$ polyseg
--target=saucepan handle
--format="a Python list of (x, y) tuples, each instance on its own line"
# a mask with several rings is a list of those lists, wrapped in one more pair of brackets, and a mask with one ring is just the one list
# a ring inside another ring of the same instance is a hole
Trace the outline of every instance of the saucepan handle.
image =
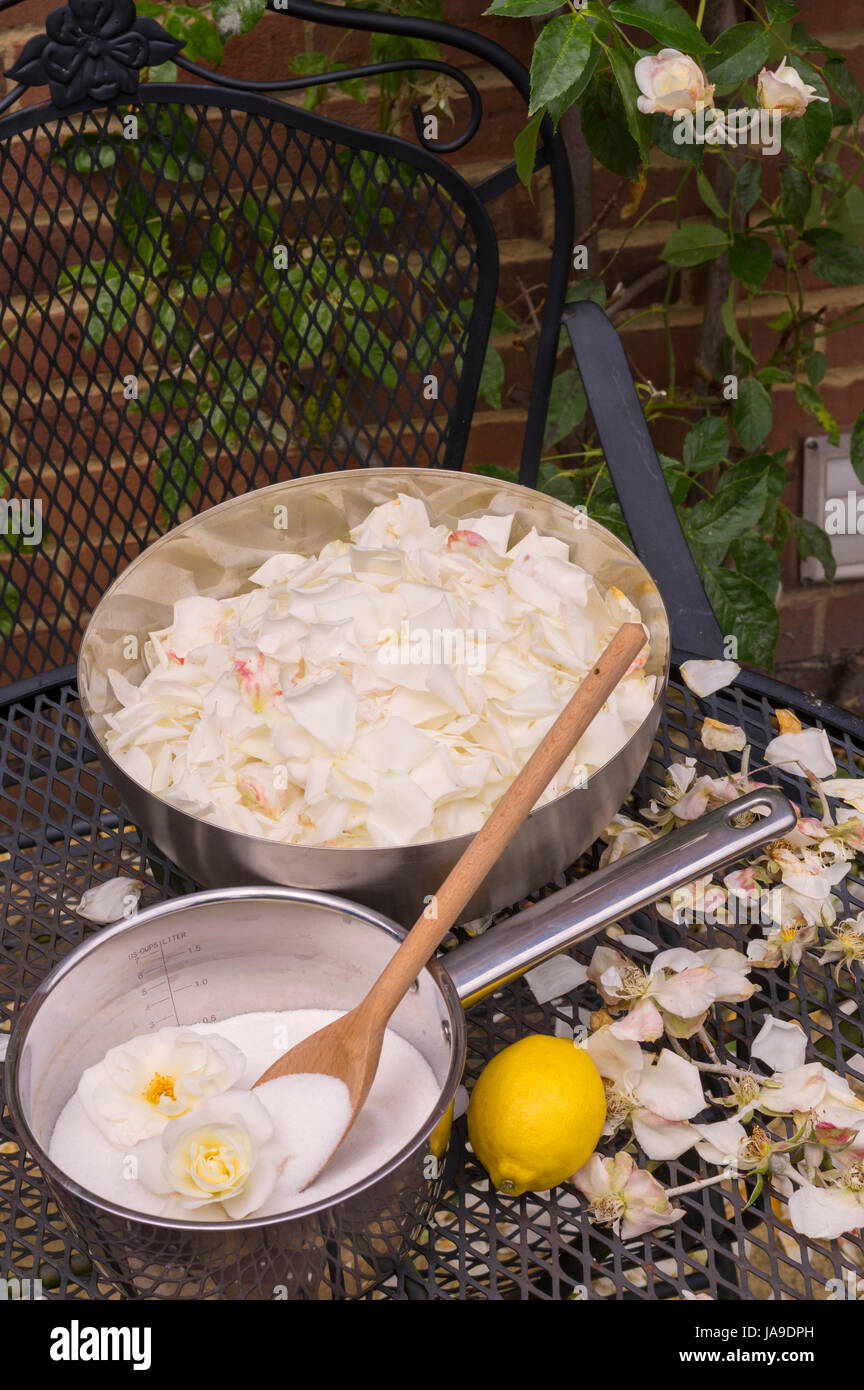
[(671, 891), (757, 850), (795, 827), (797, 816), (792, 804), (777, 789), (767, 788), (751, 792), (564, 888), (448, 954), (443, 961), (465, 1007), (469, 1006), (501, 985), (632, 912), (668, 895)]

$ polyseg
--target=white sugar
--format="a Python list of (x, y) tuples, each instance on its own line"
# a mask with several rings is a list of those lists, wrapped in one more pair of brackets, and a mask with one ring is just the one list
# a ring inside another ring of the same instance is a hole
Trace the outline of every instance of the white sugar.
[[(281, 1078), (258, 1087), (255, 1093), (270, 1114), (285, 1162), (275, 1187), (256, 1215), (271, 1215), (323, 1200), (355, 1185), (396, 1155), (422, 1128), (436, 1105), (441, 1090), (428, 1063), (412, 1045), (388, 1028), (371, 1094), (343, 1144), (321, 1174), (304, 1192), (302, 1187), (322, 1166), (345, 1129), (351, 1112), (346, 1086), (335, 1078), (316, 1074)], [(76, 1094), (72, 1096), (58, 1118), (48, 1151), (53, 1162), (81, 1186), (118, 1205), (152, 1215), (161, 1213), (165, 1199), (150, 1192), (136, 1179), (135, 1146), (124, 1152), (112, 1145), (90, 1120)], [(220, 1035), (236, 1045), (246, 1055), (246, 1068), (235, 1086), (247, 1090), (279, 1055), (341, 1015), (339, 1011), (308, 1009), (281, 1013), (261, 1012), (235, 1016), (213, 1025), (193, 1025), (194, 1032)], [(199, 1219), (219, 1220), (219, 1209), (210, 1207), (197, 1211)]]

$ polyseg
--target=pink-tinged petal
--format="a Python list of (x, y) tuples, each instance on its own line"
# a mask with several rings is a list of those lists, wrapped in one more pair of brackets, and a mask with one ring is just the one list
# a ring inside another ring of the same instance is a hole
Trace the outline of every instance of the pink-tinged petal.
[(759, 1108), (767, 1113), (788, 1114), (795, 1112), (808, 1112), (821, 1102), (827, 1089), (827, 1084), (819, 1063), (811, 1063), (788, 1072), (776, 1074), (771, 1080), (777, 1085), (764, 1085), (759, 1101)]
[(603, 1027), (590, 1035), (585, 1044), (585, 1050), (591, 1058), (603, 1078), (626, 1084), (634, 1084), (641, 1073), (645, 1062), (645, 1055), (637, 1042), (622, 1038), (615, 1032), (615, 1025)]
[(703, 1012), (715, 1002), (714, 973), (707, 965), (684, 970), (661, 984), (652, 986), (652, 996), (659, 1006), (673, 1014), (683, 1018), (689, 1018)]
[(652, 1041), (662, 1036), (664, 1029), (663, 1017), (650, 999), (644, 999), (625, 1016), (611, 1025), (610, 1032), (617, 1038), (638, 1043), (644, 1041)]
[(847, 1190), (819, 1188), (807, 1185), (797, 1188), (789, 1199), (789, 1214), (793, 1227), (799, 1234), (815, 1239), (836, 1239), (842, 1235), (859, 1229), (864, 1223), (864, 1206), (857, 1195)]

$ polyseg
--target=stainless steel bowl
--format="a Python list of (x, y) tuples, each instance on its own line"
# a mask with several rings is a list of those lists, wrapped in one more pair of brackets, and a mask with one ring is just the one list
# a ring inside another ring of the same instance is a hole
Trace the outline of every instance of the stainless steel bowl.
[(514, 514), (514, 540), (533, 527), (567, 542), (571, 555), (605, 588), (615, 584), (638, 608), (650, 634), (651, 653), (646, 672), (657, 676), (657, 695), (650, 714), (625, 746), (586, 783), (533, 812), (464, 912), (463, 920), (478, 917), (515, 902), (562, 871), (603, 829), (630, 791), (648, 755), (660, 717), (668, 672), (670, 642), (668, 621), (657, 587), (638, 558), (607, 530), (553, 497), (501, 481), (448, 471), (379, 469), (326, 474), (288, 481), (228, 501), (189, 520), (153, 544), (129, 565), (101, 599), (85, 633), (79, 657), (79, 688), (85, 714), (107, 773), (140, 826), (167, 855), (197, 882), (210, 887), (249, 883), (282, 885), (343, 893), (400, 921), (413, 921), (468, 845), (468, 836), (395, 848), (349, 849), (293, 846), (235, 832), (202, 821), (146, 790), (119, 767), (104, 746), (105, 714), (117, 706), (106, 675), (112, 667), (136, 683), (146, 674), (142, 656), (128, 656), (132, 636), (141, 648), (147, 633), (170, 625), (175, 600), (195, 594), (220, 597), (246, 590), (249, 574), (278, 549), (312, 554), (334, 538), (341, 538), (373, 508), (401, 492), (424, 499), (434, 517), (451, 525), (483, 510)]
[(170, 900), (96, 934), (77, 947), (39, 986), (17, 1019), (5, 1064), (4, 1089), (16, 1130), (46, 1178), (53, 1198), (101, 1271), (130, 1298), (323, 1299), (358, 1294), (390, 1273), (436, 1202), (445, 1181), (450, 1106), (465, 1063), (466, 1035), (463, 1006), (629, 912), (783, 835), (796, 823), (795, 809), (774, 789), (762, 789), (713, 812), (551, 897), (429, 964), (393, 1016), (392, 1027), (423, 1054), (440, 1086), (439, 1098), (419, 1130), (380, 1168), (332, 1197), (285, 1214), (220, 1223), (152, 1218), (105, 1200), (68, 1177), (47, 1155), (54, 1125), (84, 1069), (130, 1037), (167, 1024), (215, 1023), (240, 1012), (314, 1007), (350, 1008), (360, 1000), (394, 951), (403, 931), (379, 913), (329, 895), (278, 888), (227, 889)]

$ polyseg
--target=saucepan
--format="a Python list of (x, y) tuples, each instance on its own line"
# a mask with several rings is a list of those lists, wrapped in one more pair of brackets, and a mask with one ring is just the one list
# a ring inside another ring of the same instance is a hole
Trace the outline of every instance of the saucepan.
[(661, 714), (669, 668), (670, 641), (668, 619), (656, 585), (642, 563), (613, 534), (581, 512), (545, 494), (502, 481), (442, 470), (364, 469), (295, 479), (246, 494), (199, 514), (159, 539), (128, 566), (99, 601), (83, 639), (79, 661), (79, 688), (85, 715), (104, 766), (140, 828), (198, 884), (209, 887), (249, 884), (276, 884), (345, 894), (399, 921), (413, 921), (468, 846), (470, 835), (399, 847), (347, 848), (297, 846), (220, 828), (155, 796), (120, 767), (105, 747), (106, 717), (118, 706), (106, 674), (112, 668), (137, 684), (146, 673), (141, 652), (147, 634), (171, 625), (176, 600), (194, 595), (224, 597), (251, 589), (247, 576), (280, 549), (314, 555), (329, 541), (348, 538), (348, 529), (362, 521), (372, 509), (402, 493), (423, 499), (434, 521), (452, 526), (481, 511), (513, 515), (513, 542), (533, 528), (567, 542), (571, 558), (587, 570), (604, 590), (614, 585), (638, 608), (649, 635), (650, 652), (645, 671), (656, 680), (653, 706), (628, 742), (581, 786), (534, 810), (463, 914), (463, 920), (480, 917), (521, 900), (565, 869), (603, 830), (633, 787), (649, 754)]
[(409, 1142), (372, 1173), (325, 1200), (281, 1215), (217, 1223), (146, 1217), (101, 1198), (67, 1176), (48, 1156), (51, 1132), (82, 1071), (130, 1037), (167, 1024), (215, 1023), (242, 1012), (322, 1007), (348, 1009), (361, 999), (398, 944), (403, 929), (373, 909), (321, 891), (254, 886), (213, 890), (166, 901), (95, 935), (80, 945), (42, 982), (16, 1022), (5, 1064), (5, 1091), (17, 1132), (42, 1171), (58, 1207), (103, 1274), (130, 1298), (321, 1299), (359, 1295), (390, 1274), (440, 1195), (452, 1105), (466, 1056), (465, 1008), (532, 967), (635, 910), (785, 834), (796, 822), (795, 810), (777, 790), (763, 787), (586, 877), (431, 962), (400, 1005), (390, 1025), (426, 1058), (440, 1089), (435, 1106)]

